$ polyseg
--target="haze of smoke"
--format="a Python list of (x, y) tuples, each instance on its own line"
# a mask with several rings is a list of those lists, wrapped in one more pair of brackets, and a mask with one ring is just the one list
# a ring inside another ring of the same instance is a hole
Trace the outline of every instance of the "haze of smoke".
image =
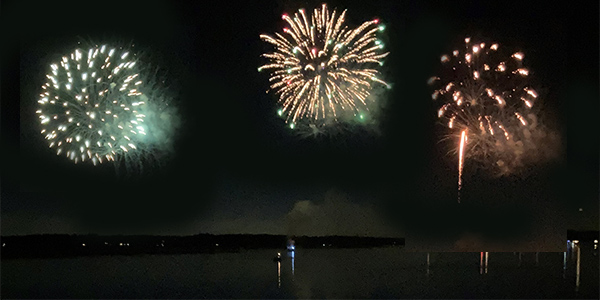
[(324, 202), (319, 204), (309, 200), (298, 201), (290, 212), (286, 215), (287, 231), (287, 235), (302, 235), (313, 236), (336, 235), (361, 236), (395, 236), (396, 232), (386, 225), (384, 219), (371, 207), (367, 205), (354, 203), (350, 202), (344, 194), (335, 190), (330, 190), (324, 196)]

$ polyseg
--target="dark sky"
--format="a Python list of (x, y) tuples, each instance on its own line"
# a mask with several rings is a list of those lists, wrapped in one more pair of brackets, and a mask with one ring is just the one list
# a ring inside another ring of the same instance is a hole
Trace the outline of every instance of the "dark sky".
[[(354, 25), (379, 17), (387, 26), (383, 39), (390, 54), (382, 71), (393, 87), (386, 96), (387, 105), (380, 119), (380, 134), (359, 131), (331, 137), (301, 139), (294, 135), (276, 115), (275, 96), (265, 93), (268, 84), (266, 74), (256, 72), (263, 61), (259, 56), (270, 48), (258, 38), (259, 34), (279, 31), (284, 25), (280, 14), (321, 5), (314, 1), (104, 1), (100, 2), (64, 1), (2, 1), (2, 22), (6, 38), (2, 50), (2, 234), (132, 232), (190, 234), (201, 232), (229, 232), (317, 234), (356, 234), (446, 237), (456, 240), (482, 236), (507, 237), (522, 232), (564, 233), (564, 228), (598, 229), (598, 146), (597, 123), (599, 95), (599, 33), (598, 2), (502, 1), (329, 1), (329, 7), (348, 8), (347, 22)], [(167, 84), (175, 94), (182, 122), (173, 160), (143, 176), (116, 177), (112, 166), (75, 165), (50, 151), (39, 132), (35, 111), (36, 98), (49, 62), (70, 51), (81, 38), (100, 43), (135, 43), (135, 47), (168, 73)], [(446, 155), (448, 145), (438, 142), (441, 133), (426, 80), (437, 71), (440, 55), (451, 51), (465, 36), (484, 37), (521, 50), (526, 53), (526, 63), (544, 94), (544, 106), (550, 122), (561, 135), (563, 151), (554, 162), (532, 168), (528, 177), (491, 178), (475, 166), (466, 166), (462, 206), (456, 204), (456, 158)]]

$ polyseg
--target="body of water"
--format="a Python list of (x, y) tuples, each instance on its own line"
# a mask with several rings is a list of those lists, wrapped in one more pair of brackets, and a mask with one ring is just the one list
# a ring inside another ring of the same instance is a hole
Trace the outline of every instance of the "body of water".
[(178, 255), (114, 256), (83, 257), (56, 259), (17, 259), (3, 260), (1, 265), (2, 291), (3, 298), (179, 298), (409, 298), (557, 298), (561, 299), (582, 298), (598, 298), (599, 277), (598, 256), (593, 244), (583, 244), (565, 252), (531, 253), (410, 253), (400, 248), (336, 249), (325, 247), (321, 249), (298, 249), (293, 255), (281, 249), (281, 262), (273, 261), (277, 250), (250, 250), (237, 253), (225, 253)]

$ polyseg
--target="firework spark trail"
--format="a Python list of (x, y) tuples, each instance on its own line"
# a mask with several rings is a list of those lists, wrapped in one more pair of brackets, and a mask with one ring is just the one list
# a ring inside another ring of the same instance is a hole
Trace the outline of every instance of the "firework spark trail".
[(42, 127), (41, 132), (49, 142), (49, 147), (56, 149), (57, 156), (63, 154), (75, 163), (89, 161), (95, 165), (103, 162), (137, 157), (169, 141), (168, 137), (174, 129), (171, 125), (175, 124), (171, 110), (167, 109), (170, 99), (157, 90), (154, 84), (154, 79), (140, 73), (140, 67), (135, 55), (128, 51), (102, 45), (90, 47), (87, 51), (79, 49), (61, 58), (60, 62), (51, 64), (38, 101), (39, 106), (37, 111)]
[(302, 119), (312, 120), (307, 122), (315, 123), (319, 126), (331, 121), (336, 122), (350, 113), (355, 116), (369, 109), (370, 92), (375, 82), (390, 88), (387, 83), (378, 77), (379, 72), (374, 68), (383, 64), (382, 60), (389, 53), (379, 53), (384, 44), (376, 38), (376, 33), (384, 30), (385, 26), (379, 24), (378, 20), (367, 21), (355, 29), (349, 29), (344, 24), (346, 9), (339, 16), (335, 9), (331, 14), (324, 3), (320, 10), (315, 8), (312, 15), (308, 16), (303, 8), (292, 16), (285, 14), (281, 17), (290, 26), (285, 28), (283, 34), (277, 33), (273, 36), (262, 34), (259, 38), (275, 47), (275, 52), (261, 55), (270, 62), (258, 68), (259, 71), (270, 70), (270, 89), (280, 96), (278, 101), (282, 106), (278, 114), (286, 117), (286, 123), (291, 122), (290, 126)]
[(476, 42), (466, 37), (463, 50), (458, 49), (441, 56), (442, 70), (439, 76), (430, 77), (428, 84), (436, 86), (431, 99), (441, 102), (437, 112), (438, 116), (452, 132), (449, 136), (465, 131), (465, 137), (471, 140), (461, 151), (462, 162), (468, 158), (479, 162), (484, 166), (497, 169), (498, 173), (507, 174), (523, 166), (526, 159), (534, 160), (535, 153), (527, 153), (536, 148), (539, 141), (532, 139), (533, 133), (544, 135), (535, 124), (537, 119), (533, 110), (535, 103), (539, 101), (538, 94), (529, 83), (530, 71), (523, 66), (524, 54), (519, 51), (507, 51), (496, 43)]
[(464, 151), (465, 145), (467, 141), (467, 137), (466, 133), (467, 129), (466, 129), (461, 132), (459, 154), (459, 160), (458, 173), (459, 171), (458, 180), (458, 203), (460, 203), (460, 194), (462, 186), (462, 176), (464, 161)]

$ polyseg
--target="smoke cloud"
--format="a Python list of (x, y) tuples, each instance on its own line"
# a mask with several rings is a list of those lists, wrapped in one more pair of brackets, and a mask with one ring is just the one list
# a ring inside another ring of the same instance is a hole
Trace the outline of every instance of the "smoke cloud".
[(399, 234), (386, 224), (385, 220), (374, 208), (369, 205), (350, 202), (346, 195), (338, 190), (332, 189), (324, 195), (322, 203), (318, 203), (308, 200), (299, 201), (295, 203), (292, 209), (285, 217), (288, 235), (322, 236), (327, 235), (366, 236), (378, 236), (393, 237)]

